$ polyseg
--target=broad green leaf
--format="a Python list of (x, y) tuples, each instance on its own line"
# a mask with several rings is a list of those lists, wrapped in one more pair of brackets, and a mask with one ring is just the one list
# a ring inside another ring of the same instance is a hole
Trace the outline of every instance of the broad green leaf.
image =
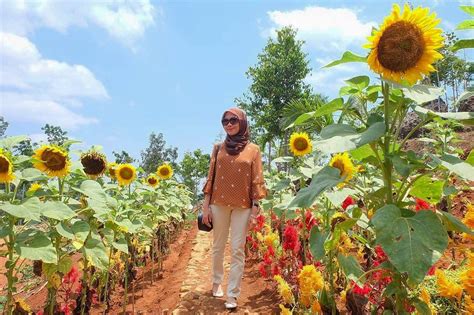
[(356, 257), (350, 256), (346, 256), (340, 253), (339, 253), (337, 257), (338, 262), (343, 272), (349, 280), (352, 280), (358, 284), (361, 285), (365, 282), (365, 276), (360, 279), (359, 279), (363, 274), (364, 273), (360, 265), (355, 258)]
[(338, 208), (341, 207), (342, 202), (349, 196), (355, 194), (356, 192), (355, 190), (347, 188), (344, 188), (339, 190), (333, 191), (328, 191), (324, 193), (324, 194), (334, 206), (334, 207)]
[(415, 197), (428, 201), (433, 204), (438, 203), (441, 199), (443, 192), (444, 181), (436, 180), (432, 179), (429, 175), (425, 175), (416, 180), (409, 192), (409, 194)]
[(81, 192), (87, 196), (91, 198), (97, 199), (101, 199), (106, 200), (106, 194), (104, 190), (98, 182), (93, 180), (84, 180), (86, 181), (82, 182), (79, 189), (75, 189)]
[[(343, 152), (352, 150), (379, 139), (385, 133), (385, 126), (383, 122), (377, 122), (361, 133), (349, 133), (349, 128), (345, 127), (347, 125), (331, 125), (334, 126), (341, 126), (338, 133), (337, 127), (333, 127), (329, 126), (323, 129), (320, 136), (323, 136), (323, 130), (331, 128), (331, 133), (332, 137), (317, 141), (314, 141), (313, 146), (322, 152), (328, 154)], [(324, 133), (325, 136), (328, 136), (328, 133)]]
[(286, 129), (289, 129), (295, 126), (298, 126), (302, 124), (308, 120), (312, 118), (315, 112), (313, 111), (311, 112), (304, 113), (297, 117), (294, 122), (289, 125)]
[(369, 144), (367, 144), (360, 147), (350, 151), (349, 153), (352, 158), (356, 160), (361, 161), (368, 157), (372, 156), (375, 157), (375, 155)]
[(65, 256), (61, 258), (58, 265), (58, 271), (64, 274), (68, 273), (71, 269), (72, 265), (72, 260), (69, 256)]
[(4, 204), (0, 204), (0, 209), (9, 214), (17, 218), (22, 218), (28, 220), (41, 221), (41, 208), (42, 204), (38, 197), (34, 197), (29, 199), (28, 199), (23, 203), (19, 205), (15, 205), (8, 203)]
[(473, 29), (474, 27), (474, 20), (465, 20), (458, 24), (456, 30), (462, 30)]
[(344, 81), (347, 83), (347, 84), (361, 91), (367, 87), (370, 83), (370, 78), (367, 76), (357, 76), (350, 79)]
[(47, 176), (37, 169), (33, 168), (27, 168), (27, 169), (22, 170), (20, 179), (31, 182), (33, 181), (37, 181), (42, 180), (47, 178)]
[(70, 240), (73, 240), (74, 238), (74, 234), (71, 228), (64, 222), (59, 222), (55, 227), (57, 232), (62, 236)]
[(88, 236), (90, 231), (90, 227), (88, 223), (84, 221), (76, 221), (72, 226), (72, 230), (74, 234), (74, 237), (73, 244), (76, 249), (80, 249), (84, 244)]
[(329, 235), (327, 232), (323, 231), (319, 231), (318, 227), (317, 226), (313, 226), (310, 233), (310, 237), (309, 241), (310, 249), (311, 253), (315, 260), (320, 260), (324, 258), (325, 254), (324, 244)]
[(472, 149), (469, 154), (465, 161), (467, 163), (471, 165), (472, 166), (474, 166), (474, 149)]
[(474, 16), (474, 6), (462, 5), (460, 6), (459, 7), (459, 8), (468, 14), (472, 16)]
[(320, 135), (322, 139), (327, 139), (331, 138), (335, 136), (341, 136), (352, 135), (357, 133), (356, 129), (352, 126), (344, 124), (333, 124), (323, 128), (320, 133)]
[(103, 243), (98, 235), (92, 235), (92, 237), (88, 238), (84, 246), (84, 252), (87, 259), (91, 262), (93, 266), (103, 270), (108, 268), (108, 258), (107, 251)]
[(56, 251), (51, 241), (44, 233), (45, 232), (35, 231), (15, 244), (15, 250), (21, 258), (25, 258), (31, 260), (40, 260), (47, 263), (57, 263), (57, 258)]
[(290, 186), (291, 182), (289, 178), (284, 178), (275, 184), (272, 188), (273, 191), (278, 192), (286, 189)]
[(474, 232), (465, 225), (456, 217), (449, 213), (445, 212), (440, 212), (439, 216), (441, 216), (445, 226), (446, 226), (447, 230), (451, 231), (455, 231), (469, 234), (474, 236)]
[(344, 105), (344, 102), (342, 98), (336, 98), (325, 104), (320, 107), (314, 112), (313, 117), (319, 117), (331, 114), (336, 111), (339, 110), (343, 109)]
[(450, 171), (453, 172), (462, 178), (472, 181), (474, 180), (474, 166), (471, 165), (462, 160), (455, 156), (446, 154), (440, 158), (431, 154), (432, 159), (437, 162)]
[(454, 45), (451, 48), (452, 51), (455, 52), (461, 49), (472, 48), (474, 48), (474, 39), (463, 39), (456, 41)]
[(387, 205), (377, 210), (371, 221), (375, 227), (376, 237), (376, 242), (382, 246), (390, 261), (397, 269), (401, 273), (406, 272), (411, 280), (416, 283), (421, 283), (429, 269), (441, 256), (448, 244), (448, 237), (443, 225), (439, 219), (433, 211), (420, 211), (410, 217), (403, 217), (400, 209), (394, 205)]
[(412, 301), (412, 302), (415, 307), (417, 311), (417, 314), (422, 315), (430, 315), (432, 314), (430, 309), (428, 305), (423, 301), (417, 298), (416, 299)]
[(342, 57), (338, 60), (332, 62), (328, 64), (323, 67), (324, 68), (332, 67), (340, 64), (352, 62), (367, 62), (367, 58), (362, 56), (357, 55), (351, 52), (352, 51), (347, 51), (345, 52), (344, 52)]
[(273, 160), (272, 161), (272, 162), (277, 163), (286, 163), (290, 162), (294, 160), (294, 158), (290, 156), (281, 156), (283, 157), (279, 157)]
[(63, 220), (70, 219), (75, 216), (76, 216), (76, 213), (70, 209), (67, 205), (62, 202), (58, 201), (48, 201), (43, 205), (42, 215), (48, 218), (54, 219), (57, 220)]
[(8, 149), (6, 150), (11, 151), (12, 147), (20, 143), (21, 142), (26, 140), (29, 139), (28, 137), (24, 135), (19, 135), (21, 136), (15, 136), (7, 137), (3, 139), (0, 139), (0, 147), (3, 148)]
[(313, 176), (311, 183), (309, 186), (300, 190), (295, 197), (288, 206), (288, 208), (308, 208), (312, 206), (316, 199), (322, 192), (339, 184), (342, 180), (340, 176), (340, 172), (338, 169), (327, 166), (325, 166), (322, 170)]
[(420, 105), (430, 101), (434, 100), (443, 95), (443, 88), (433, 87), (435, 86), (419, 85), (414, 85), (413, 87), (407, 88), (402, 89), (406, 97), (411, 99)]
[(474, 112), (436, 112), (430, 110), (419, 106), (416, 106), (414, 109), (415, 111), (423, 116), (436, 116), (448, 119), (458, 120), (464, 124), (470, 125), (474, 125)]
[(404, 160), (399, 157), (401, 156), (396, 155), (391, 157), (391, 160), (395, 169), (399, 175), (400, 174), (403, 177), (408, 177), (408, 176), (410, 173), (411, 169), (407, 162)]
[(125, 239), (123, 238), (120, 239), (112, 243), (112, 246), (116, 249), (126, 254), (128, 254), (128, 245)]

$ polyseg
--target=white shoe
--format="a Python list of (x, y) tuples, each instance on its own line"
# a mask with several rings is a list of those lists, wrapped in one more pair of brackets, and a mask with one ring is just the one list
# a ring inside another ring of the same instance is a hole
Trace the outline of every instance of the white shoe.
[(225, 301), (225, 305), (226, 309), (233, 309), (237, 308), (237, 302), (235, 297), (228, 297), (226, 303)]
[(213, 297), (223, 297), (224, 295), (222, 288), (223, 287), (219, 284), (213, 284), (213, 286), (212, 293)]

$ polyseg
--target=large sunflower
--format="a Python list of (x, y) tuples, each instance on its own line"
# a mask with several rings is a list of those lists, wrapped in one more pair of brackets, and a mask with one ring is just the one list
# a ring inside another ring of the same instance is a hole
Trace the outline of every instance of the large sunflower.
[(136, 170), (134, 166), (130, 164), (119, 164), (115, 169), (115, 175), (118, 181), (119, 185), (129, 185), (135, 180), (136, 176)]
[(154, 174), (151, 174), (147, 177), (146, 182), (147, 184), (152, 187), (156, 187), (158, 185), (159, 181), (158, 177)]
[(82, 154), (80, 160), (84, 171), (90, 178), (95, 179), (102, 175), (106, 171), (107, 167), (107, 163), (105, 155), (101, 153), (95, 151), (91, 151)]
[(157, 175), (162, 179), (167, 179), (171, 178), (173, 174), (173, 170), (169, 164), (164, 164), (160, 166), (159, 166), (157, 170)]
[(332, 167), (336, 168), (340, 170), (340, 176), (343, 177), (345, 182), (349, 181), (353, 176), (356, 171), (356, 168), (353, 163), (348, 153), (344, 152), (345, 153), (339, 153), (333, 156), (329, 164)]
[(312, 143), (307, 133), (304, 132), (300, 133), (296, 133), (296, 132), (291, 135), (289, 143), (290, 144), (290, 148), (294, 155), (297, 156), (302, 156), (312, 152)]
[(52, 177), (62, 177), (66, 176), (69, 172), (71, 164), (67, 152), (60, 148), (56, 146), (48, 145), (44, 145), (36, 150), (33, 158), (36, 160), (33, 165), (34, 167)]
[(419, 7), (412, 10), (406, 3), (402, 15), (399, 6), (394, 4), (391, 15), (387, 16), (379, 30), (374, 33), (368, 38), (369, 42), (364, 47), (371, 49), (368, 59), (369, 67), (375, 72), (380, 74), (386, 79), (396, 82), (406, 82), (411, 85), (417, 82), (422, 76), (431, 72), (436, 71), (432, 65), (435, 61), (443, 57), (436, 49), (441, 48), (443, 44), (442, 30), (434, 27), (440, 22), (434, 13), (429, 14), (429, 9)]
[(13, 173), (13, 165), (9, 157), (0, 150), (0, 183), (8, 183), (12, 181), (15, 177)]

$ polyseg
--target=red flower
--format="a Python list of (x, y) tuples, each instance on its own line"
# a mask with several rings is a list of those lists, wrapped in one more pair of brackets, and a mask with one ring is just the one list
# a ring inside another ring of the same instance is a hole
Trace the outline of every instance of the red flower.
[(307, 231), (310, 231), (314, 225), (316, 225), (318, 222), (319, 221), (315, 218), (310, 210), (307, 210), (305, 214), (305, 219), (306, 227)]
[(416, 204), (415, 205), (415, 209), (417, 212), (421, 210), (433, 210), (431, 205), (427, 202), (424, 200), (417, 198), (415, 200)]
[(351, 196), (347, 196), (349, 197), (346, 197), (344, 201), (342, 203), (342, 208), (345, 210), (351, 205), (357, 204), (356, 203)]
[(78, 270), (76, 266), (73, 266), (69, 272), (64, 276), (63, 281), (64, 284), (72, 284), (76, 282), (79, 278), (79, 274)]
[(297, 229), (293, 226), (291, 225), (287, 225), (284, 231), (283, 236), (284, 241), (283, 244), (283, 249), (287, 250), (291, 250), (295, 252), (299, 251), (299, 242), (298, 233)]
[(60, 307), (60, 312), (62, 312), (66, 315), (70, 315), (70, 313), (71, 315), (69, 306), (66, 302), (65, 304), (61, 304)]
[(377, 257), (375, 258), (381, 262), (385, 261), (387, 260), (387, 256), (379, 244), (375, 248), (375, 252)]
[(278, 275), (282, 274), (281, 273), (280, 267), (276, 264), (274, 266), (273, 264), (272, 270), (272, 274), (273, 276)]
[(267, 278), (268, 276), (266, 269), (264, 264), (260, 264), (259, 267), (259, 271), (261, 275), (263, 278)]
[(427, 273), (427, 275), (431, 276), (435, 274), (436, 268), (436, 266), (434, 265), (432, 266), (431, 266)]
[(263, 214), (259, 214), (261, 215), (258, 215), (256, 219), (257, 221), (257, 223), (255, 229), (258, 231), (260, 231), (263, 227), (265, 223), (265, 216)]
[(44, 311), (42, 310), (38, 310), (40, 311), (36, 312), (36, 315), (44, 315)]
[(364, 296), (369, 294), (371, 290), (371, 288), (366, 282), (362, 288), (359, 286), (353, 281), (351, 281), (352, 285), (353, 285), (353, 289), (352, 289), (355, 294), (362, 295)]

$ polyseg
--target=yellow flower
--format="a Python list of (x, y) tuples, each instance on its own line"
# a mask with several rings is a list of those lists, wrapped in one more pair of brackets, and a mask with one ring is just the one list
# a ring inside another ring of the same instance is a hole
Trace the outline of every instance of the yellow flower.
[(294, 313), (289, 309), (284, 306), (285, 305), (279, 304), (279, 306), (281, 310), (281, 311), (280, 315), (291, 315)]
[(157, 175), (162, 179), (168, 179), (172, 177), (173, 173), (173, 171), (170, 165), (168, 164), (164, 164), (160, 166), (159, 166), (157, 170)]
[(308, 154), (312, 152), (312, 143), (307, 133), (304, 132), (300, 133), (296, 133), (296, 132), (291, 135), (289, 143), (290, 145), (290, 149), (296, 157), (297, 156), (302, 156)]
[(96, 179), (102, 175), (106, 171), (107, 167), (107, 163), (105, 155), (101, 153), (94, 151), (89, 151), (81, 155), (80, 161), (83, 166), (84, 172), (92, 179)]
[(443, 46), (442, 30), (434, 27), (440, 22), (434, 13), (429, 14), (429, 8), (423, 8), (419, 7), (411, 10), (408, 4), (405, 4), (403, 13), (400, 12), (400, 8), (396, 3), (393, 8), (390, 16), (386, 17), (379, 30), (368, 37), (369, 43), (363, 47), (371, 49), (370, 53), (367, 60), (369, 67), (375, 72), (379, 74), (386, 79), (400, 83), (404, 81), (412, 85), (422, 78), (422, 76), (436, 70), (432, 64), (443, 56), (435, 50)]
[(438, 269), (435, 271), (436, 281), (438, 288), (439, 294), (444, 297), (460, 299), (462, 294), (462, 287), (459, 285), (447, 279), (446, 275), (445, 274), (442, 270)]
[(8, 183), (15, 179), (15, 175), (13, 173), (13, 165), (10, 159), (3, 153), (1, 149), (0, 150), (0, 183)]
[(467, 210), (464, 217), (462, 221), (465, 225), (472, 229), (474, 229), (474, 205), (470, 203), (468, 203), (467, 206)]
[(136, 176), (136, 170), (134, 166), (130, 164), (120, 164), (116, 167), (115, 172), (115, 174), (117, 178), (119, 185), (129, 185), (135, 180)]
[(474, 253), (470, 253), (472, 254), (469, 254), (469, 261), (467, 269), (461, 273), (460, 277), (464, 290), (472, 297), (474, 297)]
[(465, 313), (468, 314), (474, 314), (474, 302), (472, 297), (468, 295), (466, 295), (464, 299), (464, 303), (463, 308)]
[(110, 162), (112, 163), (108, 163), (107, 169), (108, 168), (109, 177), (115, 180), (116, 178), (116, 168), (118, 164), (114, 162)]
[(50, 177), (62, 177), (66, 176), (69, 172), (70, 167), (71, 163), (69, 159), (68, 154), (63, 149), (56, 146), (48, 145), (44, 145), (36, 150), (33, 158), (36, 160), (33, 164), (34, 167), (41, 171), (45, 173)]
[(332, 167), (339, 169), (340, 173), (340, 176), (343, 177), (345, 182), (348, 182), (353, 176), (356, 171), (356, 169), (348, 153), (344, 152), (345, 153), (339, 153), (333, 156), (329, 164)]
[(275, 275), (273, 280), (277, 281), (278, 285), (279, 293), (283, 300), (286, 304), (294, 304), (295, 300), (291, 289), (288, 283), (279, 275)]
[(368, 210), (367, 216), (369, 219), (369, 220), (373, 217), (374, 211), (374, 209), (372, 208)]
[(158, 184), (159, 180), (155, 174), (151, 174), (147, 177), (146, 181), (148, 185), (152, 187), (156, 187)]
[(261, 232), (257, 232), (256, 234), (257, 240), (260, 240), (258, 241), (262, 242), (264, 241), (264, 237)]
[(317, 299), (313, 302), (313, 303), (311, 307), (312, 313), (313, 314), (318, 314), (322, 313), (321, 307)]
[(298, 276), (300, 291), (300, 295), (301, 295), (300, 299), (303, 305), (307, 306), (308, 308), (311, 304), (313, 296), (321, 289), (323, 288), (324, 284), (322, 276), (320, 272), (316, 270), (315, 265), (307, 265), (303, 267)]
[(17, 314), (32, 314), (32, 312), (31, 308), (23, 298), (20, 298), (15, 300), (15, 306), (14, 313)]
[(345, 232), (341, 235), (339, 242), (338, 243), (338, 247), (339, 251), (343, 254), (347, 254), (353, 246), (353, 244), (350, 238), (350, 236), (349, 238)]
[(420, 294), (420, 299), (427, 304), (429, 304), (431, 299), (430, 295), (426, 290), (425, 288), (422, 288)]
[(346, 305), (347, 299), (347, 289), (343, 290), (340, 294), (340, 300), (343, 305)]
[(272, 246), (272, 248), (277, 240), (278, 242), (278, 234), (274, 233), (269, 233), (271, 234), (266, 235), (264, 239), (264, 243), (265, 243), (267, 247)]
[(36, 183), (31, 184), (30, 188), (28, 190), (29, 193), (33, 193), (42, 188), (42, 185), (38, 183), (34, 182)]
[(60, 287), (61, 283), (61, 275), (60, 277), (59, 273), (56, 272), (52, 274), (51, 274), (48, 280), (48, 284), (49, 286), (55, 288), (53, 289), (57, 289)]

